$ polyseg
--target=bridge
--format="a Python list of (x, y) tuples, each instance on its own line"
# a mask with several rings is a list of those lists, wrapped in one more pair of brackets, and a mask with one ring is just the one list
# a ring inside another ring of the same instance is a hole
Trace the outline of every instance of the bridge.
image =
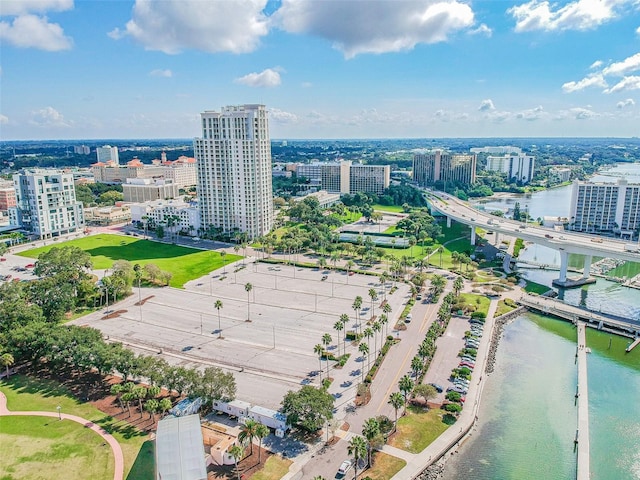
[[(640, 244), (635, 251), (628, 251), (629, 242), (592, 235), (566, 231), (558, 231), (532, 224), (499, 217), (473, 208), (466, 202), (442, 192), (432, 191), (427, 191), (427, 197), (432, 209), (447, 217), (447, 226), (450, 226), (451, 219), (471, 227), (471, 243), (476, 244), (476, 227), (480, 227), (486, 230), (494, 232), (497, 236), (501, 234), (512, 236), (560, 251), (560, 271), (559, 278), (553, 281), (555, 286), (568, 287), (577, 286), (592, 282), (590, 278), (590, 271), (593, 256), (598, 256), (618, 259), (633, 262), (640, 262)], [(569, 253), (585, 255), (585, 264), (582, 277), (578, 279), (567, 279)]]

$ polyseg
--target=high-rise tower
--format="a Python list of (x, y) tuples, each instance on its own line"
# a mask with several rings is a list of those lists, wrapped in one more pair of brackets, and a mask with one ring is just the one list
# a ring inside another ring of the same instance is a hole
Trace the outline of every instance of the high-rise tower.
[(273, 223), (273, 204), (271, 150), (267, 111), (265, 105), (226, 106), (219, 111), (206, 111), (201, 114), (202, 137), (194, 139), (194, 150), (197, 161), (199, 206), (201, 214), (201, 224), (204, 229), (214, 226), (229, 234), (245, 233), (249, 240), (265, 234), (271, 230)]

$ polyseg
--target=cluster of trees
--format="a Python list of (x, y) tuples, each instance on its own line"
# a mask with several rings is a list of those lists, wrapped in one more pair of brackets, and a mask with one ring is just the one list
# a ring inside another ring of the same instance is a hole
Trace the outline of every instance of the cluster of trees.
[(431, 239), (434, 241), (442, 237), (442, 228), (429, 213), (426, 209), (420, 209), (411, 213), (406, 217), (399, 221), (396, 226), (396, 230), (401, 231), (405, 237), (409, 237), (409, 242), (415, 245), (418, 241), (422, 246), (426, 240)]
[(296, 426), (308, 432), (314, 432), (320, 429), (327, 422), (333, 418), (334, 398), (325, 388), (318, 388), (308, 385), (304, 385), (298, 392), (289, 391), (284, 397), (281, 403), (282, 407), (281, 410), (287, 417), (287, 422), (289, 425)]
[(77, 200), (83, 202), (84, 207), (97, 206), (106, 206), (113, 205), (117, 202), (123, 200), (123, 189), (122, 185), (116, 184), (92, 183), (94, 184), (80, 184), (75, 186), (76, 198)]

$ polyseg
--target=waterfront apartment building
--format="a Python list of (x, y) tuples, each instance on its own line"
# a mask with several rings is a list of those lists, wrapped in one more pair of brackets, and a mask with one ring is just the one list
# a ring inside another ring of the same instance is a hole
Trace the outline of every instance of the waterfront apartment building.
[(12, 177), (16, 194), (16, 207), (9, 208), (10, 220), (11, 224), (22, 227), (27, 234), (37, 239), (46, 239), (82, 230), (84, 226), (83, 208), (82, 203), (76, 200), (73, 175), (56, 170), (40, 169), (26, 169)]
[(296, 174), (300, 177), (304, 177), (310, 180), (311, 184), (319, 189), (325, 190), (332, 193), (349, 194), (354, 194), (358, 192), (381, 194), (390, 186), (390, 165), (376, 165), (354, 164), (350, 161), (342, 161), (338, 162), (316, 162), (308, 164), (296, 164)]
[(161, 179), (172, 180), (179, 188), (183, 188), (196, 185), (197, 181), (197, 170), (195, 158), (180, 156), (176, 161), (170, 161), (166, 159), (166, 154), (162, 153), (162, 160), (155, 159), (149, 164), (142, 163), (138, 158), (134, 158), (125, 165), (119, 165), (112, 162), (98, 162), (90, 167), (96, 182), (118, 184), (127, 182), (128, 179)]
[(476, 177), (476, 154), (455, 154), (441, 150), (435, 150), (429, 152), (421, 153), (414, 155), (413, 164), (413, 180), (420, 185), (430, 185), (436, 182), (449, 182), (463, 184), (470, 184), (475, 183)]
[(112, 162), (116, 165), (119, 165), (119, 155), (117, 147), (113, 147), (109, 145), (104, 145), (106, 146), (96, 148), (97, 162), (100, 163), (100, 162), (105, 163)]
[(640, 184), (629, 184), (625, 179), (621, 179), (616, 183), (594, 183), (574, 181), (573, 186), (570, 213), (569, 228), (575, 231), (591, 233), (614, 233), (631, 238), (637, 234), (640, 227)]
[(485, 170), (488, 171), (498, 171), (507, 174), (507, 178), (510, 182), (514, 180), (519, 183), (524, 184), (528, 183), (533, 179), (534, 171), (535, 157), (522, 153), (508, 153), (499, 156), (491, 155), (487, 156)]
[(138, 203), (162, 199), (172, 199), (179, 196), (179, 187), (171, 180), (160, 179), (156, 180), (141, 178), (135, 179), (127, 179), (127, 183), (122, 184), (123, 190), (123, 198), (124, 202)]
[(549, 180), (553, 182), (560, 183), (568, 182), (571, 179), (572, 169), (567, 167), (560, 166), (550, 167), (549, 174)]
[(245, 105), (223, 107), (220, 111), (206, 111), (201, 114), (202, 137), (194, 139), (194, 150), (198, 165), (197, 170), (198, 179), (197, 187), (203, 228), (216, 227), (229, 234), (236, 232), (245, 233), (249, 239), (264, 235), (270, 231), (274, 222), (272, 179), (271, 150), (267, 109), (264, 105), (249, 104)]

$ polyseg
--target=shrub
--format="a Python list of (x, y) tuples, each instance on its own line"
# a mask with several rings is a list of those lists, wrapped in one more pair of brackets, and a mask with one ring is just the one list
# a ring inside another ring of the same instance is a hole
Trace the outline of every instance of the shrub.
[(461, 398), (461, 394), (459, 392), (451, 391), (447, 393), (445, 397), (446, 399), (452, 402), (459, 402)]
[(486, 319), (486, 313), (481, 311), (475, 311), (471, 314), (471, 318), (474, 319), (482, 320)]
[(458, 413), (462, 411), (462, 406), (457, 403), (448, 403), (443, 406), (443, 409), (448, 412), (453, 413)]

